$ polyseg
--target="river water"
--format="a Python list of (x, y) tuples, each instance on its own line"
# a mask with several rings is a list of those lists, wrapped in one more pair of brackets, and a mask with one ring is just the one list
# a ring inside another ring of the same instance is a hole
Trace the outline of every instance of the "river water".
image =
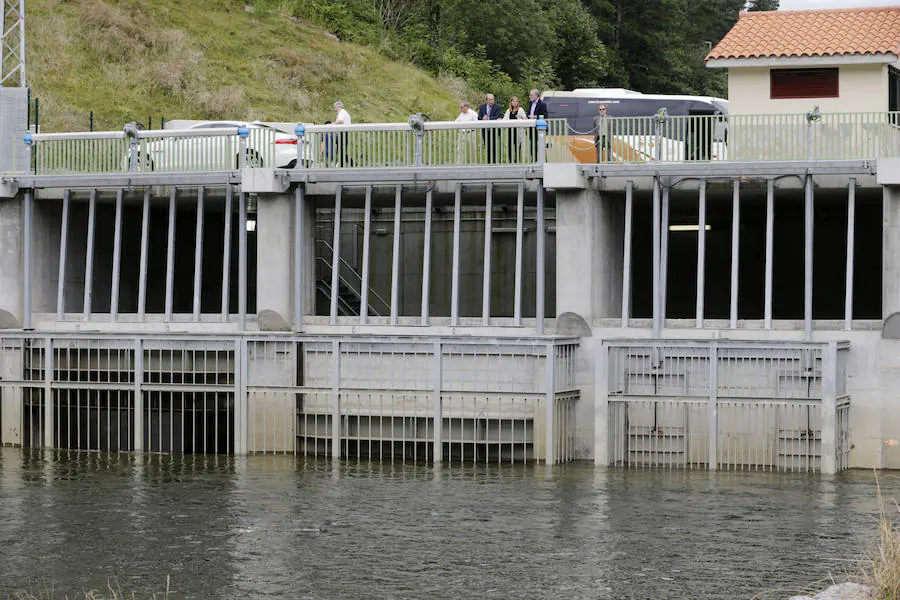
[[(596, 468), (587, 464), (557, 466), (454, 466), (316, 461), (290, 457), (200, 457), (51, 453), (0, 448), (0, 599), (26, 589), (34, 592), (53, 586), (57, 595), (105, 587), (108, 581), (141, 599), (164, 590), (169, 576), (172, 600), (183, 598), (583, 598), (616, 600), (634, 598), (748, 598), (779, 587), (787, 591), (759, 596), (778, 599), (847, 569), (873, 538), (878, 510), (874, 474), (858, 470), (835, 476), (744, 472), (634, 471)], [(880, 479), (886, 496), (900, 497), (900, 481), (889, 473)]]

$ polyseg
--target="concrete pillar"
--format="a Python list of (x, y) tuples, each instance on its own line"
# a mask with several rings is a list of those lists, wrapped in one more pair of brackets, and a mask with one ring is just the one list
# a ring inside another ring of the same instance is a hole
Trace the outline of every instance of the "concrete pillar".
[(21, 328), (23, 320), (23, 283), (24, 279), (23, 264), (23, 192), (14, 199), (0, 199), (0, 329)]
[(882, 314), (884, 318), (900, 310), (900, 185), (883, 185), (883, 230), (882, 235), (883, 253), (882, 267), (883, 271), (882, 286)]
[(259, 315), (259, 327), (263, 330), (290, 330), (292, 310), (292, 280), (293, 214), (294, 194), (259, 194), (257, 202), (257, 222), (256, 226), (257, 248), (257, 307)]
[[(21, 386), (9, 387), (0, 388), (0, 429), (0, 445), (6, 445), (21, 446), (23, 442), (23, 391)], [(24, 378), (24, 357), (21, 341), (0, 349), (0, 378), (7, 380), (20, 380)]]
[(602, 195), (595, 189), (581, 190), (558, 190), (556, 194), (557, 218), (556, 251), (557, 281), (557, 316), (569, 311), (578, 314), (589, 323), (598, 318), (621, 317), (621, 308), (624, 220), (624, 198), (618, 195)]

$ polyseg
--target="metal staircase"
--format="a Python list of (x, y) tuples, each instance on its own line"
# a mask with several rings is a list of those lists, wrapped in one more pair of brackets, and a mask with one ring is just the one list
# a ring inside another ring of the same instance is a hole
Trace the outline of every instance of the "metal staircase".
[[(362, 276), (354, 267), (343, 258), (339, 258), (340, 264), (337, 289), (338, 299), (338, 314), (342, 316), (360, 316), (362, 295)], [(331, 283), (332, 279), (332, 266), (329, 259), (317, 254), (317, 262), (321, 267), (320, 276), (316, 282), (316, 291), (330, 302), (332, 295)], [(390, 314), (390, 305), (376, 292), (370, 286), (368, 304), (368, 315), (373, 316), (384, 316)], [(319, 238), (316, 242), (323, 247), (329, 258), (333, 252), (333, 247), (325, 240)]]

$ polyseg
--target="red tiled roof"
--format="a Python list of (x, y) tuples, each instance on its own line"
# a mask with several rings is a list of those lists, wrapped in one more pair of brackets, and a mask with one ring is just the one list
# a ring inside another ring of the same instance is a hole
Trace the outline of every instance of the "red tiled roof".
[(890, 53), (900, 55), (900, 6), (884, 7), (813, 10), (744, 12), (730, 31), (712, 50), (705, 59), (786, 57), (853, 55), (870, 55)]

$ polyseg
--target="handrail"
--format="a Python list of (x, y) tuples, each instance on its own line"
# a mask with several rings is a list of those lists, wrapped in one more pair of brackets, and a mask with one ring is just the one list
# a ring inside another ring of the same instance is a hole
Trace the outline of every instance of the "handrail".
[[(345, 280), (339, 269), (338, 276), (340, 281), (346, 284), (361, 300), (362, 294), (361, 286), (362, 282), (362, 278), (355, 268), (346, 261), (343, 257), (339, 257), (339, 261), (344, 266), (359, 279), (360, 284), (358, 289), (352, 285), (349, 281)], [(369, 296), (375, 298), (380, 301), (386, 312), (390, 312), (390, 306), (375, 290), (370, 288), (369, 292)], [(329, 252), (333, 252), (332, 246), (325, 240), (320, 238), (315, 241), (324, 245)], [(331, 263), (326, 258), (318, 256), (316, 259), (323, 262), (331, 268)], [(382, 314), (374, 309), (370, 302), (369, 309), (373, 312), (375, 316), (382, 316)]]

